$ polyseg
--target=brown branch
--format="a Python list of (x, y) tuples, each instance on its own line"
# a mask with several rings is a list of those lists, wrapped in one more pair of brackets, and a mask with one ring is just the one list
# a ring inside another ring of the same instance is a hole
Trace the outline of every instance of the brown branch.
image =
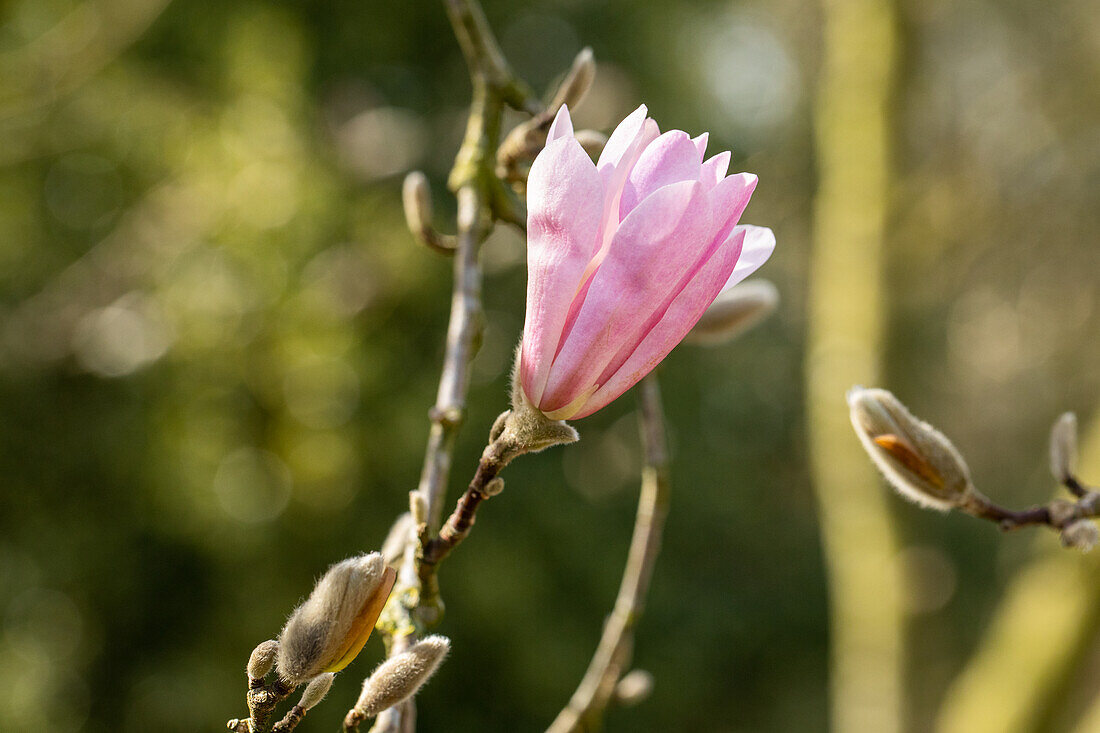
[[(502, 182), (494, 175), (495, 153), (499, 144), (505, 104), (534, 114), (541, 110), (535, 96), (512, 74), (476, 0), (444, 0), (447, 13), (468, 66), (472, 83), (472, 102), (463, 139), (448, 181), (457, 198), (457, 233), (454, 239), (453, 290), (441, 378), (434, 407), (429, 412), (431, 426), (418, 488), (425, 510), (425, 525), (420, 528), (421, 545), (428, 541), (429, 530), (440, 523), (457, 431), (464, 418), (470, 366), (481, 331), (481, 293), (482, 273), (478, 259), (481, 242), (489, 233), (494, 217), (506, 212), (509, 219), (516, 219), (515, 209), (506, 209)], [(425, 584), (420, 577), (422, 547), (410, 542), (399, 569), (399, 589), (394, 594), (391, 616), (381, 625), (391, 655), (414, 643), (424, 627), (438, 621), (441, 612), (434, 575)], [(373, 733), (412, 733), (415, 725), (415, 705), (411, 699), (378, 715)], [(362, 720), (352, 720), (350, 713), (344, 729), (356, 731)]]
[(974, 517), (997, 523), (1003, 531), (1010, 531), (1029, 526), (1046, 526), (1060, 531), (1077, 521), (1100, 516), (1100, 493), (1084, 485), (1075, 477), (1071, 475), (1066, 478), (1063, 484), (1077, 500), (1072, 502), (1061, 499), (1056, 499), (1049, 503), (1018, 511), (1009, 510), (996, 504), (983, 495), (976, 492), (957, 508)]
[(299, 705), (295, 705), (286, 714), (272, 729), (272, 733), (281, 733), (293, 731), (305, 716), (306, 710)]
[(670, 486), (667, 471), (667, 447), (660, 393), (656, 375), (652, 373), (640, 382), (640, 418), (645, 461), (635, 527), (618, 595), (611, 615), (606, 623), (598, 646), (586, 672), (573, 696), (548, 729), (546, 733), (574, 733), (596, 729), (620, 678), (628, 669), (632, 654), (633, 632), (642, 612), (660, 546), (662, 532), (668, 508)]
[(477, 510), (482, 502), (499, 492), (504, 483), (498, 477), (501, 470), (521, 451), (510, 439), (497, 435), (484, 450), (473, 478), (451, 514), (441, 528), (437, 536), (423, 543), (418, 565), (418, 574), (424, 594), (436, 591), (435, 571), (438, 565), (469, 533), (476, 519)]
[(266, 733), (271, 730), (270, 718), (278, 704), (293, 693), (295, 686), (291, 685), (275, 675), (273, 682), (267, 683), (260, 679), (251, 680), (246, 698), (250, 717), (242, 720), (236, 719), (230, 720), (227, 724), (228, 730), (244, 733)]

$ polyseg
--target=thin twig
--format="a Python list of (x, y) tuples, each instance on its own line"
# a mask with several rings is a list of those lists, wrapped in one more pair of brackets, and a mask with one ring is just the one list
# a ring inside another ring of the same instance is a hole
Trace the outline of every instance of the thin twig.
[(1083, 484), (1075, 476), (1070, 476), (1062, 483), (1077, 500), (1072, 502), (1058, 498), (1050, 503), (1018, 511), (1009, 510), (996, 504), (981, 494), (976, 494), (958, 509), (972, 516), (994, 522), (1004, 531), (1010, 531), (1029, 526), (1046, 526), (1056, 530), (1061, 530), (1076, 521), (1100, 516), (1100, 493)]
[[(512, 74), (476, 0), (445, 0), (445, 7), (470, 71), (473, 96), (465, 134), (448, 182), (457, 197), (457, 234), (455, 238), (453, 291), (442, 372), (435, 405), (430, 411), (431, 426), (418, 491), (423, 498), (427, 523), (421, 534), (421, 542), (426, 542), (431, 528), (440, 524), (456, 434), (464, 417), (470, 367), (481, 328), (481, 270), (478, 259), (480, 245), (489, 232), (494, 217), (505, 210), (504, 185), (494, 174), (495, 154), (499, 141), (505, 104), (534, 114), (541, 110), (532, 92)], [(426, 625), (439, 620), (440, 609), (433, 575), (425, 587), (419, 574), (421, 548), (410, 542), (399, 569), (399, 584), (404, 586), (394, 593), (391, 613), (382, 628), (391, 655), (413, 644)], [(412, 733), (415, 723), (415, 708), (412, 699), (379, 715), (372, 733)], [(357, 729), (361, 720), (344, 723), (348, 731)]]
[(294, 730), (304, 717), (307, 711), (299, 705), (294, 705), (286, 714), (272, 729), (272, 733), (287, 733)]
[(458, 41), (464, 55), (472, 77), (482, 80), (495, 89), (504, 102), (518, 110), (536, 114), (542, 110), (533, 92), (513, 74), (504, 57), (477, 0), (445, 0), (445, 5)]
[(667, 469), (667, 446), (659, 387), (655, 373), (651, 373), (639, 384), (640, 418), (645, 460), (638, 509), (631, 545), (615, 605), (587, 671), (569, 702), (548, 729), (546, 733), (572, 733), (596, 729), (620, 678), (628, 669), (632, 653), (633, 631), (641, 615), (660, 546), (662, 532), (668, 508), (670, 487)]
[(474, 523), (479, 505), (494, 494), (499, 473), (516, 454), (515, 447), (498, 437), (485, 448), (474, 476), (455, 508), (436, 536), (424, 543), (420, 560), (420, 575), (422, 582), (427, 582), (434, 574), (435, 568), (468, 534)]

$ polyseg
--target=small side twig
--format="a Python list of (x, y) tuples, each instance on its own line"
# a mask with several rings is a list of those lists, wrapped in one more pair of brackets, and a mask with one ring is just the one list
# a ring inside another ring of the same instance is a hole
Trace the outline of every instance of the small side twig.
[[(398, 587), (393, 596), (388, 616), (379, 624), (391, 656), (414, 643), (427, 626), (438, 621), (441, 612), (434, 580), (425, 588), (418, 575), (423, 545), (431, 529), (440, 523), (456, 433), (464, 418), (470, 366), (481, 330), (481, 268), (478, 260), (481, 243), (489, 233), (494, 217), (515, 220), (520, 217), (501, 181), (494, 175), (495, 154), (500, 138), (505, 105), (536, 115), (542, 108), (533, 94), (511, 71), (476, 0), (444, 0), (445, 8), (470, 72), (473, 97), (464, 137), (447, 183), (457, 198), (457, 235), (453, 238), (454, 283), (441, 377), (435, 405), (429, 412), (431, 426), (417, 493), (422, 497), (425, 519), (419, 542), (408, 545), (399, 570)], [(373, 733), (412, 733), (415, 727), (415, 705), (412, 699), (380, 713), (372, 729)], [(362, 721), (352, 720), (349, 714), (345, 730), (356, 730)], [(437, 243), (450, 250), (451, 239), (442, 239)]]
[(282, 733), (294, 730), (304, 717), (306, 712), (300, 705), (295, 705), (286, 714), (272, 729), (272, 733)]
[(469, 533), (476, 519), (477, 510), (482, 502), (498, 493), (503, 487), (503, 480), (498, 477), (499, 473), (516, 454), (516, 447), (497, 435), (484, 450), (473, 479), (457, 503), (455, 508), (435, 537), (424, 539), (419, 560), (419, 576), (423, 591), (426, 593), (435, 588), (435, 569)]
[(1030, 526), (1046, 526), (1059, 531), (1079, 520), (1100, 517), (1100, 493), (1086, 486), (1071, 475), (1062, 484), (1076, 497), (1076, 501), (1057, 499), (1045, 504), (1018, 511), (1007, 509), (996, 504), (980, 494), (958, 508), (976, 518), (996, 522), (1002, 531), (1011, 531)]
[(590, 664), (577, 689), (566, 706), (548, 728), (546, 733), (576, 733), (597, 728), (599, 721), (613, 696), (617, 682), (628, 669), (632, 652), (634, 629), (641, 615), (658, 554), (668, 506), (670, 489), (667, 468), (667, 445), (659, 387), (655, 373), (651, 373), (639, 384), (640, 416), (645, 461), (635, 527), (617, 599)]
[(426, 177), (421, 171), (413, 171), (408, 174), (403, 182), (402, 199), (407, 225), (411, 233), (420, 241), (431, 249), (442, 254), (453, 255), (456, 249), (455, 236), (440, 233), (432, 224), (433, 212), (430, 188)]

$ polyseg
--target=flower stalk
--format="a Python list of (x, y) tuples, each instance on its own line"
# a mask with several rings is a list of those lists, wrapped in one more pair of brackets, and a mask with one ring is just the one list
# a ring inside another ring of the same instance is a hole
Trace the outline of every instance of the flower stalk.
[(650, 373), (639, 385), (639, 416), (644, 455), (641, 489), (634, 531), (618, 595), (612, 612), (606, 623), (598, 646), (583, 678), (567, 705), (548, 728), (546, 733), (576, 733), (597, 729), (604, 712), (615, 696), (617, 685), (630, 668), (634, 630), (641, 616), (659, 552), (670, 496), (667, 441), (659, 384), (655, 373)]

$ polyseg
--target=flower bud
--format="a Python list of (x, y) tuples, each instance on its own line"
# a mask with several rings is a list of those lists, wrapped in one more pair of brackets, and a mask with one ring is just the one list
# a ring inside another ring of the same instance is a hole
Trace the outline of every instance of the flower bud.
[(639, 704), (649, 697), (654, 687), (654, 679), (652, 674), (645, 670), (636, 669), (623, 676), (616, 685), (614, 691), (615, 700), (623, 707), (627, 707)]
[(713, 344), (726, 341), (740, 335), (754, 326), (774, 311), (779, 303), (778, 291), (773, 284), (765, 280), (754, 280), (740, 284), (721, 293), (707, 309), (685, 339), (686, 343), (703, 344)]
[(1100, 539), (1100, 530), (1090, 519), (1080, 519), (1066, 526), (1061, 533), (1061, 538), (1063, 546), (1077, 549), (1083, 552), (1090, 552)]
[(1053, 424), (1050, 440), (1050, 456), (1051, 470), (1054, 477), (1060, 484), (1072, 479), (1076, 472), (1077, 448), (1077, 422), (1075, 414), (1071, 412), (1066, 412)]
[(402, 200), (408, 226), (411, 231), (418, 233), (430, 228), (433, 214), (430, 190), (427, 177), (421, 171), (412, 171), (405, 177), (402, 189)]
[(454, 252), (453, 242), (446, 236), (439, 233), (432, 224), (433, 211), (430, 187), (426, 176), (421, 171), (412, 171), (404, 179), (402, 190), (402, 199), (407, 225), (411, 232), (424, 243), (437, 251), (449, 254)]
[(409, 492), (409, 499), (410, 515), (413, 521), (414, 525), (418, 526), (423, 523), (427, 522), (428, 509), (426, 500), (423, 494), (418, 490), (414, 490)]
[(335, 674), (330, 672), (319, 675), (311, 680), (306, 687), (298, 704), (305, 712), (316, 706), (327, 695), (333, 684)]
[(848, 393), (851, 421), (856, 433), (868, 454), (887, 479), (901, 495), (923, 506), (943, 511), (964, 503), (967, 498), (976, 494), (971, 485), (968, 466), (950, 441), (931, 425), (916, 418), (887, 390), (855, 387)]
[(274, 666), (279, 647), (277, 640), (268, 640), (258, 645), (251, 653), (246, 669), (247, 676), (252, 680), (262, 680), (271, 670)]
[(595, 77), (596, 67), (591, 47), (586, 47), (578, 53), (568, 73), (559, 86), (554, 98), (549, 106), (550, 110), (556, 110), (564, 105), (574, 108), (581, 102), (589, 90)]
[(449, 650), (450, 642), (445, 636), (433, 635), (424, 639), (405, 652), (395, 655), (381, 664), (364, 683), (361, 694), (353, 710), (366, 718), (374, 717), (384, 710), (400, 703), (414, 695), (438, 667)]
[(1076, 503), (1061, 499), (1054, 499), (1047, 506), (1050, 517), (1051, 524), (1056, 527), (1063, 527), (1079, 516), (1079, 507)]
[(482, 491), (486, 497), (492, 497), (498, 495), (503, 491), (505, 484), (503, 478), (497, 476), (486, 484)]
[(392, 526), (381, 548), (381, 553), (388, 566), (393, 566), (402, 559), (406, 547), (415, 530), (416, 524), (413, 520), (411, 513), (405, 512), (400, 515)]
[(277, 666), (280, 676), (292, 684), (301, 684), (324, 672), (337, 672), (351, 662), (366, 642), (389, 595), (396, 577), (395, 570), (388, 568), (379, 552), (346, 559), (332, 566), (318, 582), (307, 600), (296, 609), (280, 634)]

